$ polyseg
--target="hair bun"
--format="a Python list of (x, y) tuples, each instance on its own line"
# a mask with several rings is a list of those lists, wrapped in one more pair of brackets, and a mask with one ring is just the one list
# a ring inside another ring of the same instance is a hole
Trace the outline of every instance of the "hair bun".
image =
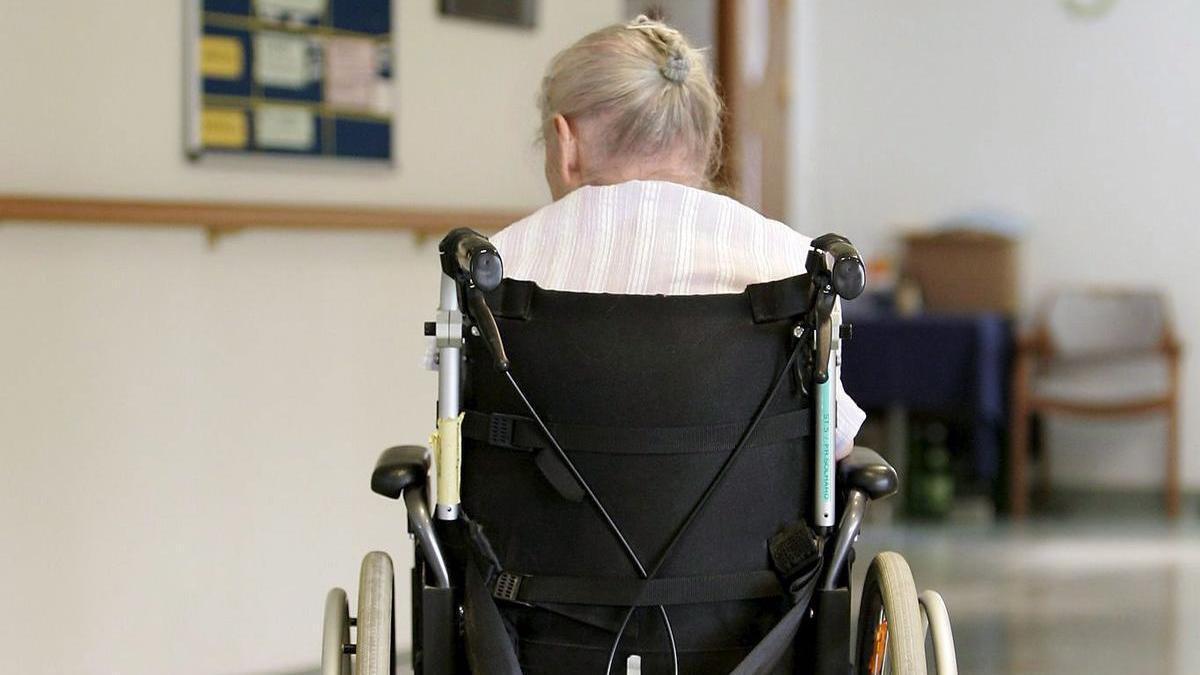
[(683, 54), (676, 52), (668, 57), (659, 70), (666, 79), (674, 83), (681, 84), (685, 82), (690, 72), (691, 67), (691, 63)]
[(613, 167), (628, 167), (642, 173), (642, 161), (646, 167), (669, 161), (673, 167), (684, 161), (699, 175), (712, 176), (720, 158), (722, 102), (713, 85), (704, 51), (691, 47), (680, 31), (641, 15), (630, 22), (614, 24), (592, 32), (557, 54), (544, 74), (538, 105), (541, 113), (543, 137), (549, 139), (554, 130), (551, 123), (559, 115), (578, 118), (596, 114), (595, 152)]
[(691, 62), (685, 53), (687, 47), (681, 34), (676, 30), (659, 21), (650, 18), (645, 15), (640, 15), (625, 26), (629, 29), (641, 30), (652, 42), (660, 52), (666, 56), (659, 69), (662, 75), (668, 80), (677, 84), (681, 84), (685, 82), (690, 72)]

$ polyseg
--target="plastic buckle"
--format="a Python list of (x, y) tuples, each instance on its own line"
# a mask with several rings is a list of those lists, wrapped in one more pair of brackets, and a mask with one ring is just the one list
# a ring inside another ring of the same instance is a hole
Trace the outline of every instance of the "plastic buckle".
[(488, 434), (488, 444), (493, 446), (507, 448), (514, 448), (512, 444), (515, 422), (516, 417), (508, 415), (497, 413), (490, 414)]
[(807, 584), (813, 580), (822, 560), (818, 540), (805, 521), (801, 520), (789, 524), (768, 540), (769, 556), (776, 573), (784, 587), (795, 597)]
[(497, 577), (493, 590), (493, 597), (497, 599), (512, 602), (519, 602), (517, 599), (523, 577), (502, 570)]

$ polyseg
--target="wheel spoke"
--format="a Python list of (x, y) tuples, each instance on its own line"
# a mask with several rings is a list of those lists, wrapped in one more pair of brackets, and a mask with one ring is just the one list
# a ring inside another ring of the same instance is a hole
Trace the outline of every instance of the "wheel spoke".
[(873, 646), (869, 668), (870, 675), (883, 675), (887, 658), (888, 628), (888, 623), (886, 615), (883, 608), (881, 606), (877, 620), (875, 632), (873, 638)]

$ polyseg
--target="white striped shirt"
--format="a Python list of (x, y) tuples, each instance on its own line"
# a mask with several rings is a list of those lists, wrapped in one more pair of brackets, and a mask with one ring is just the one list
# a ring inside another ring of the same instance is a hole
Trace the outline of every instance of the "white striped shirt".
[[(810, 239), (728, 197), (674, 183), (659, 181), (631, 181), (614, 185), (581, 187), (491, 237), (503, 260), (506, 277), (533, 281), (545, 289), (596, 293), (677, 295), (739, 293), (749, 284), (780, 279), (803, 273)], [(839, 458), (847, 454), (866, 415), (838, 384), (836, 444)]]

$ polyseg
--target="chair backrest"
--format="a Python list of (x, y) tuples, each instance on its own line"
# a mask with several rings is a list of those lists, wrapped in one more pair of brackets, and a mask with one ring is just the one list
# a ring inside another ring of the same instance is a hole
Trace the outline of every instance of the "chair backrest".
[(1162, 293), (1152, 290), (1128, 289), (1072, 289), (1058, 292), (1049, 301), (1043, 318), (1046, 334), (1055, 355), (1064, 358), (1079, 358), (1128, 355), (1153, 351), (1160, 348), (1169, 328), (1166, 305)]
[[(633, 296), (545, 291), (530, 283), (507, 280), (488, 300), (496, 315), (513, 374), (649, 568), (738, 441), (792, 351), (795, 317), (807, 310), (807, 277), (754, 286), (740, 294), (701, 296)], [(609, 577), (634, 575), (633, 568), (590, 504), (564, 497), (536, 447), (539, 436), (520, 421), (529, 414), (506, 380), (495, 369), (482, 339), (469, 335), (466, 347), (465, 410), (462, 498), (465, 511), (481, 525), (503, 566), (521, 573)], [(663, 576), (685, 576), (768, 569), (766, 539), (809, 511), (811, 444), (805, 440), (810, 419), (798, 380), (789, 372), (754, 437), (663, 568)]]

